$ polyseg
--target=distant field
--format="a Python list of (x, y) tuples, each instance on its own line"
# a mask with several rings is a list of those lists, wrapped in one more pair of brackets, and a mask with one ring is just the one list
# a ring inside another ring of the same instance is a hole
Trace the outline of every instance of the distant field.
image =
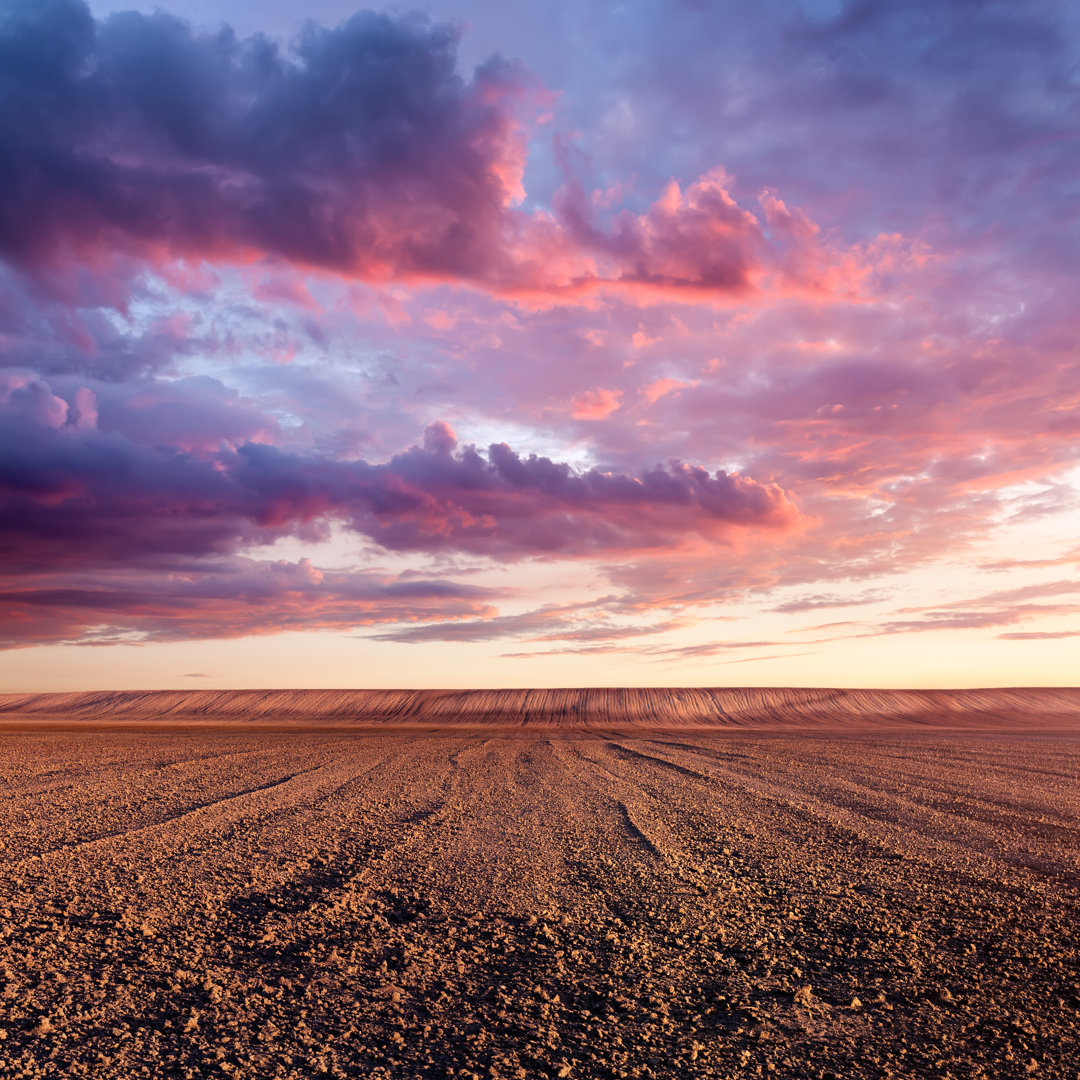
[(61, 694), (0, 694), (0, 723), (157, 724), (332, 725), (568, 727), (605, 728), (726, 728), (770, 726), (891, 726), (1080, 728), (1080, 688), (1034, 688), (954, 690), (877, 690), (766, 688), (589, 688), (581, 689), (435, 690), (288, 690), (126, 691)]
[[(1075, 691), (926, 693), (675, 690), (380, 694), (138, 694), (8, 697), (1, 704), (10, 725), (0, 740), (0, 1077), (445, 1080), (682, 1080), (686, 1078), (1069, 1078), (1080, 1074), (1080, 746)], [(495, 719), (510, 701), (525, 704), (512, 727)], [(663, 730), (664, 701), (683, 709)], [(486, 702), (481, 729), (467, 707)]]

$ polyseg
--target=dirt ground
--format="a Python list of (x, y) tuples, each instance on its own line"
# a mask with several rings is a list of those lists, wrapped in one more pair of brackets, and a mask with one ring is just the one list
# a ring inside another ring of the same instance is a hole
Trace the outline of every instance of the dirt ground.
[(157, 732), (7, 732), (0, 743), (0, 1075), (123, 1077), (927, 1077), (1080, 1077), (1080, 735), (992, 734), (504, 733)]

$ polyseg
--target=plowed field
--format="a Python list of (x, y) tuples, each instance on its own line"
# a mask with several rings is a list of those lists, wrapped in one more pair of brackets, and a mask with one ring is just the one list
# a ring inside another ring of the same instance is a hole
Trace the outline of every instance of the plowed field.
[(1066, 734), (565, 732), (491, 729), (482, 733), (10, 732), (0, 742), (0, 1075), (124, 1077), (1077, 1077), (1080, 1073), (1080, 736)]

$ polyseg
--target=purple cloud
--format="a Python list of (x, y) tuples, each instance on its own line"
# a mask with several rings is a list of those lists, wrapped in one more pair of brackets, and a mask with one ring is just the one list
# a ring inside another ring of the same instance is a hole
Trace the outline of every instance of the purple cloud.
[(439, 579), (405, 581), (376, 571), (323, 571), (304, 558), (296, 562), (254, 560), (235, 556), (219, 559), (175, 560), (167, 567), (152, 564), (100, 569), (92, 573), (74, 566), (60, 566), (20, 575), (7, 575), (0, 586), (0, 648), (8, 649), (59, 641), (91, 645), (127, 644), (258, 635), (296, 629), (350, 630), (362, 626), (421, 618), (426, 620), (482, 618), (493, 614), (490, 590)]
[(117, 14), (97, 23), (82, 0), (13, 0), (0, 20), (0, 104), (6, 121), (0, 131), (0, 255), (30, 269), (72, 256), (90, 261), (111, 249), (245, 260), (251, 252), (367, 276), (418, 274), (475, 276), (483, 271), (506, 205), (518, 192), (521, 150), (510, 103), (521, 91), (521, 78), (508, 64), (493, 58), (465, 82), (456, 72), (456, 31), (420, 19), (360, 13), (333, 30), (309, 26), (289, 54), (263, 36), (240, 40), (232, 32), (202, 33), (170, 15)]
[[(182, 637), (258, 625), (241, 611), (204, 615), (218, 601), (258, 605), (259, 580), (237, 570), (231, 585), (213, 568), (243, 552), (287, 535), (318, 540), (335, 522), (389, 550), (419, 553), (473, 553), (508, 562), (530, 557), (626, 555), (676, 546), (692, 535), (715, 541), (748, 528), (784, 531), (798, 523), (798, 513), (785, 491), (741, 476), (675, 464), (630, 475), (592, 469), (581, 471), (538, 455), (521, 456), (504, 444), (460, 448), (447, 424), (432, 424), (419, 445), (380, 463), (338, 459), (246, 441), (255, 414), (235, 396), (206, 380), (145, 387), (128, 399), (117, 396), (100, 409), (96, 396), (82, 388), (70, 403), (34, 376), (11, 373), (0, 390), (0, 551), (5, 565), (0, 602), (8, 645), (45, 636), (78, 637), (80, 627), (122, 625), (167, 638), (166, 613), (172, 607)], [(458, 613), (476, 615), (476, 591), (405, 579), (363, 593), (355, 624), (401, 618), (445, 617), (445, 603), (468, 600)], [(317, 598), (345, 626), (356, 578), (320, 573)], [(291, 578), (280, 568), (269, 577), (273, 615), (262, 624), (284, 628), (294, 621), (278, 590)], [(135, 573), (123, 588), (86, 575)], [(377, 616), (368, 614), (375, 599), (382, 603)]]

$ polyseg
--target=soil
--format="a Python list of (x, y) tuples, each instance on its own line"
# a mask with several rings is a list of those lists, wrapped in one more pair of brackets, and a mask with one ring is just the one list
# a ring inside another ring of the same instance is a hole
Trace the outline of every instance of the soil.
[(0, 743), (0, 1075), (120, 1077), (572, 1077), (1080, 1077), (1080, 733), (951, 731), (596, 731), (491, 725), (485, 731), (175, 731), (9, 730)]

